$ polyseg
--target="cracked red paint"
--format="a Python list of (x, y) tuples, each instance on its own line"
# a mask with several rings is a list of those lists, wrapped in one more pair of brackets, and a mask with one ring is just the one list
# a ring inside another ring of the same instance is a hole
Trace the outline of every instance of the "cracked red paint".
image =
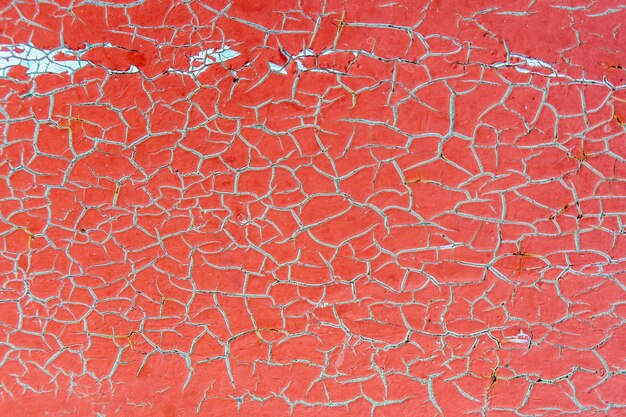
[(369, 1), (177, 2), (146, 0), (117, 2), (89, 1), (13, 2), (0, 10), (0, 111), (4, 137), (0, 150), (0, 411), (3, 416), (79, 414), (101, 416), (359, 415), (618, 416), (626, 409), (624, 285), (626, 281), (626, 93), (624, 7), (617, 1), (474, 1), (461, 5), (440, 1)]

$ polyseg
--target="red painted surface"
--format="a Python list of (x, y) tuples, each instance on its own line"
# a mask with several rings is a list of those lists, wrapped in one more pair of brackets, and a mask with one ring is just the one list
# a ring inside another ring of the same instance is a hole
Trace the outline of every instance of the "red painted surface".
[[(31, 2), (8, 4), (1, 12), (1, 44), (18, 56), (27, 44), (43, 52), (61, 49), (54, 62), (81, 62), (82, 68), (61, 73), (20, 60), (0, 80), (3, 138), (0, 153), (0, 413), (4, 416), (42, 415), (129, 416), (250, 415), (497, 416), (624, 415), (626, 404), (624, 284), (626, 280), (626, 110), (625, 11), (618, 1), (384, 1), (148, 2)], [(198, 58), (204, 50), (214, 59)]]

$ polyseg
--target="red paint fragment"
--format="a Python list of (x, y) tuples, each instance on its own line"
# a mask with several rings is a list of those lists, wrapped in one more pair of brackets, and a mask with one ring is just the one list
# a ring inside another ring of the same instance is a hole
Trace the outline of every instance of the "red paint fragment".
[(149, 0), (143, 2), (17, 3), (1, 11), (0, 88), (3, 139), (0, 152), (0, 411), (3, 416), (34, 415), (325, 415), (621, 415), (626, 405), (623, 374), (626, 193), (626, 112), (623, 10), (617, 2), (472, 2), (457, 8), (440, 1), (358, 2), (168, 2)]

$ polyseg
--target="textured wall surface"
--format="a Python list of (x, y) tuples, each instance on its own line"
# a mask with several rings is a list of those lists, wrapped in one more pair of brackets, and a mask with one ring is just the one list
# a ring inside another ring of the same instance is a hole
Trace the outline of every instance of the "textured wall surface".
[(4, 416), (389, 416), (617, 416), (626, 414), (626, 294), (626, 9), (620, 1), (569, 0), (479, 1), (363, 0), (179, 1), (4, 1), (0, 13), (0, 415)]

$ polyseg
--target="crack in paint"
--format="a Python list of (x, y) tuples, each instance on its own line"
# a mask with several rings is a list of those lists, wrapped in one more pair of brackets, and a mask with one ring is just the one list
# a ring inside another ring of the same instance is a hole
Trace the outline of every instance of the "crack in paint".
[(146, 1), (127, 3), (102, 2), (15, 4), (1, 11), (5, 27), (0, 54), (0, 119), (4, 137), (0, 148), (0, 409), (3, 415), (43, 414), (292, 415), (619, 415), (625, 409), (623, 357), (626, 248), (625, 64), (620, 56), (624, 7), (595, 3), (583, 6), (538, 2), (489, 6), (468, 4), (453, 10), (439, 2), (378, 2), (338, 5), (330, 1), (214, 4)]

